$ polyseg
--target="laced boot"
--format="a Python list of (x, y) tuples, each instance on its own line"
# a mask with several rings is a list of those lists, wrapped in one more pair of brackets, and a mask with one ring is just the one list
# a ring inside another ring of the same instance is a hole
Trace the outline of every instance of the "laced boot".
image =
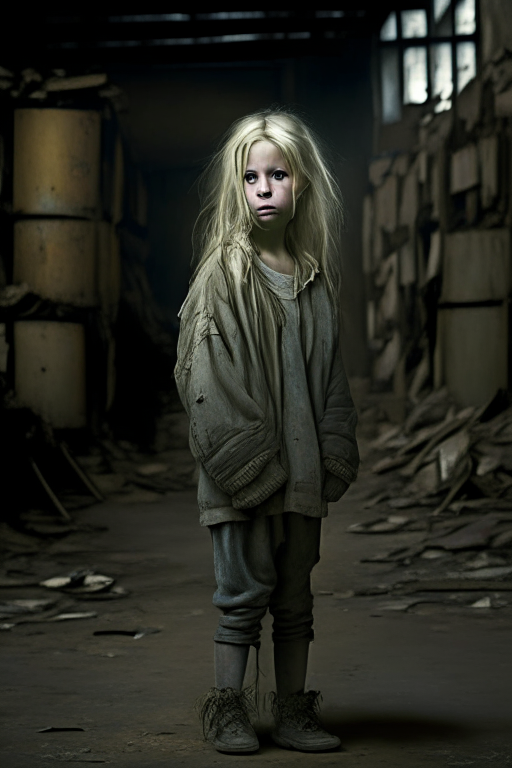
[(228, 753), (250, 753), (259, 750), (259, 743), (249, 719), (249, 712), (255, 713), (256, 709), (250, 689), (243, 691), (230, 688), (211, 688), (199, 703), (199, 715), (202, 721), (205, 740), (210, 741), (219, 752)]
[(273, 741), (281, 747), (308, 752), (317, 752), (335, 749), (340, 746), (340, 740), (323, 729), (318, 716), (320, 692), (316, 691), (308, 691), (294, 694), (281, 698), (272, 692), (270, 699), (271, 710), (275, 720), (275, 728), (271, 734)]

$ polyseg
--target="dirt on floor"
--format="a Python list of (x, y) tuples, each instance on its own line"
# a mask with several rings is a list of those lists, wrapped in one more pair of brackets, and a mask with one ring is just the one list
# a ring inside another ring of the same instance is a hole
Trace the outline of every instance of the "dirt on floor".
[[(140, 490), (118, 496), (72, 513), (78, 529), (60, 537), (45, 536), (44, 545), (10, 547), (4, 561), (0, 598), (6, 612), (0, 620), (2, 741), (0, 762), (3, 768), (32, 768), (60, 763), (102, 763), (120, 767), (185, 766), (294, 765), (422, 768), (428, 766), (512, 766), (512, 594), (508, 578), (465, 586), (461, 577), (447, 587), (445, 582), (480, 554), (478, 549), (461, 550), (454, 559), (411, 557), (394, 561), (371, 561), (379, 551), (411, 548), (426, 535), (421, 525), (402, 526), (377, 535), (358, 535), (356, 524), (373, 523), (377, 511), (364, 505), (389, 481), (369, 471), (375, 458), (364, 448), (360, 477), (342, 500), (332, 506), (323, 526), (322, 557), (313, 574), (316, 638), (311, 648), (308, 687), (323, 692), (322, 721), (343, 740), (340, 752), (311, 755), (283, 750), (272, 743), (270, 716), (262, 709), (257, 726), (262, 745), (258, 753), (246, 757), (221, 755), (202, 739), (194, 703), (213, 683), (213, 636), (218, 612), (211, 604), (214, 582), (209, 531), (199, 527), (194, 488), (163, 493)], [(270, 625), (266, 620), (260, 660), (260, 694), (273, 689)], [(114, 578), (95, 593), (94, 580), (83, 575)], [(53, 577), (68, 577), (57, 589), (39, 584)], [(255, 657), (251, 654), (246, 683), (255, 677)], [(46, 601), (28, 607), (27, 600)]]

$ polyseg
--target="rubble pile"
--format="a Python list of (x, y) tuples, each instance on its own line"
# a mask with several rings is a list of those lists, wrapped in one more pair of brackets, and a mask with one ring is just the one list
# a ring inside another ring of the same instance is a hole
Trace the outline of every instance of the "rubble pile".
[(110, 101), (117, 111), (121, 111), (126, 108), (126, 98), (122, 90), (117, 86), (109, 82), (106, 74), (101, 72), (76, 74), (69, 76), (65, 69), (59, 68), (52, 69), (47, 72), (28, 67), (16, 72), (0, 66), (0, 90), (9, 94), (13, 100), (30, 102), (37, 104), (60, 102), (78, 92), (87, 91)]
[[(400, 600), (381, 606), (387, 610), (406, 610), (422, 602), (449, 602), (479, 608), (504, 607), (508, 604), (507, 595), (512, 589), (512, 403), (507, 393), (501, 391), (483, 407), (457, 408), (446, 388), (434, 391), (416, 405), (401, 426), (381, 423), (378, 436), (369, 442), (367, 456), (372, 462), (371, 470), (377, 483), (363, 503), (364, 510), (369, 510), (369, 518), (349, 526), (348, 533), (387, 537), (388, 548), (375, 547), (375, 551), (361, 562), (388, 564), (392, 567), (385, 582), (370, 589), (355, 590), (351, 594), (370, 595), (398, 593)], [(401, 596), (415, 592), (415, 598)]]

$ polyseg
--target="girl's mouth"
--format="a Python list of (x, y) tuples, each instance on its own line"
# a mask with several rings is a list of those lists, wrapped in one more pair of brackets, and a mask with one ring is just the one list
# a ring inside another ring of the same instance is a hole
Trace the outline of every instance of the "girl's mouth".
[(260, 217), (269, 215), (277, 213), (277, 209), (273, 206), (263, 206), (259, 208), (258, 207), (257, 212)]

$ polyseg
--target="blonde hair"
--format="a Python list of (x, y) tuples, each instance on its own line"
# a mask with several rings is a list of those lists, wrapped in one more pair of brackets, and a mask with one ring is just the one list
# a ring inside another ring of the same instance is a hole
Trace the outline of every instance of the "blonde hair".
[(241, 260), (241, 271), (237, 270), (238, 277), (247, 285), (255, 311), (260, 316), (269, 312), (278, 323), (283, 323), (282, 309), (254, 257), (258, 252), (251, 236), (253, 226), (259, 226), (248, 205), (244, 190), (244, 175), (251, 146), (258, 141), (269, 141), (279, 149), (290, 168), (294, 184), (294, 215), (286, 229), (285, 244), (296, 265), (296, 275), (299, 285), (305, 285), (318, 264), (330, 296), (334, 313), (338, 314), (338, 296), (340, 276), (339, 244), (343, 220), (342, 198), (337, 182), (329, 169), (319, 140), (301, 118), (286, 109), (271, 109), (252, 114), (238, 120), (232, 125), (201, 178), (202, 207), (194, 229), (193, 283), (201, 274), (201, 282), (215, 277), (215, 272), (220, 268), (229, 286), (235, 278), (233, 271), (233, 257), (235, 251)]

